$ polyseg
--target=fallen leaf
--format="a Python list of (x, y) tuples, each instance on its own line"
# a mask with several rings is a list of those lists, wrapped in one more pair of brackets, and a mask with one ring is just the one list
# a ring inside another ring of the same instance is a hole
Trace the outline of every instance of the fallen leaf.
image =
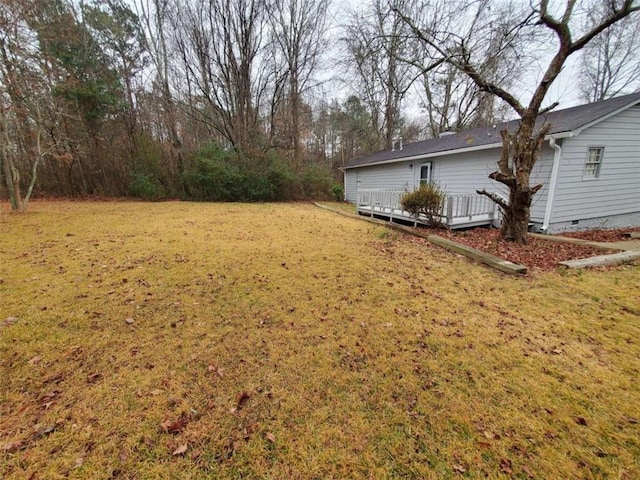
[(161, 424), (161, 427), (164, 432), (174, 434), (180, 433), (186, 426), (189, 422), (188, 416), (183, 412), (178, 419), (174, 421), (167, 420)]
[(243, 391), (238, 397), (236, 402), (236, 406), (237, 410), (240, 410), (247, 403), (251, 396), (251, 394), (246, 391)]
[(132, 324), (134, 323), (134, 319), (132, 318), (128, 318), (124, 321), (128, 324)]
[(510, 475), (513, 473), (511, 460), (507, 459), (500, 459), (500, 467), (503, 472)]
[(492, 432), (485, 430), (483, 433), (486, 438), (490, 440), (495, 438), (495, 434)]
[(575, 418), (575, 422), (579, 425), (583, 426), (587, 426), (587, 421), (584, 417), (580, 416)]
[(29, 366), (30, 365), (34, 365), (40, 361), (41, 359), (41, 357), (40, 356), (36, 356), (32, 358), (28, 361)]
[(16, 323), (19, 319), (20, 318), (11, 316), (6, 318), (0, 323), (0, 327), (5, 327)]
[(466, 468), (461, 465), (457, 464), (455, 464), (454, 463), (453, 468), (454, 471), (462, 474), (466, 472), (467, 471)]
[(153, 390), (149, 393), (153, 396), (161, 395), (161, 394), (165, 392), (161, 389), (155, 389)]
[(172, 455), (176, 456), (184, 454), (187, 450), (188, 447), (187, 444), (183, 444), (179, 446), (178, 447), (177, 449), (173, 451)]
[(77, 457), (75, 460), (74, 465), (74, 469), (80, 468), (83, 464), (84, 462), (84, 458), (82, 457)]
[(24, 445), (23, 441), (16, 441), (14, 442), (9, 442), (3, 445), (2, 450), (3, 452), (8, 453), (14, 453), (18, 451), (24, 447)]
[(265, 435), (268, 441), (272, 443), (275, 443), (275, 435), (273, 433), (269, 432), (268, 431)]
[(40, 398), (40, 402), (50, 401), (50, 400), (54, 399), (58, 396), (59, 392), (57, 391), (53, 391), (47, 393)]
[(640, 423), (640, 420), (636, 418), (632, 417), (624, 417), (624, 420), (632, 424), (636, 424)]
[(41, 424), (37, 424), (34, 428), (34, 432), (33, 435), (36, 439), (48, 434), (54, 431), (57, 425), (53, 424), (45, 425)]

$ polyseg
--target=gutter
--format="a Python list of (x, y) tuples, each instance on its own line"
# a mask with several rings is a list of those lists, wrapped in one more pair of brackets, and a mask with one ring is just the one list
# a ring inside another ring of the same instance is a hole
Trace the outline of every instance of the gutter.
[(541, 228), (542, 232), (546, 233), (551, 219), (552, 209), (559, 172), (560, 161), (562, 156), (562, 147), (556, 143), (556, 138), (550, 135), (549, 140), (549, 145), (555, 150), (549, 187), (543, 224)]

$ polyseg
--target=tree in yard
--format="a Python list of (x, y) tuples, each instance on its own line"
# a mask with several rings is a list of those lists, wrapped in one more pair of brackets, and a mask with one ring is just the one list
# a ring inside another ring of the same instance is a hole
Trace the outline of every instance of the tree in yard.
[(593, 102), (632, 92), (640, 88), (640, 20), (633, 17), (628, 17), (603, 32), (584, 48), (580, 63), (580, 82), (581, 98), (586, 102)]
[(145, 40), (139, 18), (123, 0), (103, 0), (98, 2), (86, 3), (81, 4), (83, 17), (94, 38), (99, 42), (111, 66), (117, 73), (124, 86), (124, 91), (126, 99), (126, 112), (125, 119), (127, 134), (133, 149), (137, 121), (134, 85), (137, 74), (145, 67), (147, 59), (145, 55)]
[(268, 5), (273, 41), (276, 48), (276, 55), (281, 56), (286, 70), (286, 99), (285, 103), (287, 147), (291, 150), (294, 162), (301, 162), (301, 121), (303, 105), (302, 96), (309, 86), (312, 76), (317, 68), (322, 50), (326, 45), (325, 36), (327, 16), (328, 0), (287, 0), (274, 2)]
[[(457, 31), (440, 32), (429, 28), (422, 28), (418, 12), (428, 13), (429, 9), (395, 9), (410, 28), (413, 36), (434, 51), (447, 62), (466, 75), (483, 91), (500, 98), (516, 112), (519, 118), (515, 130), (501, 132), (502, 150), (497, 170), (488, 177), (508, 187), (510, 196), (507, 201), (494, 193), (483, 190), (478, 192), (489, 197), (500, 206), (503, 212), (502, 238), (526, 244), (532, 198), (542, 185), (530, 185), (530, 176), (550, 127), (546, 121), (536, 125), (538, 117), (555, 108), (557, 103), (544, 107), (544, 102), (549, 89), (564, 67), (568, 58), (579, 51), (612, 26), (640, 10), (640, 3), (636, 0), (610, 0), (600, 9), (596, 9), (593, 2), (581, 2), (569, 0), (563, 5), (543, 0), (529, 4), (522, 2), (511, 2), (508, 10), (495, 8), (499, 15), (486, 15), (499, 3), (483, 0), (473, 3), (463, 2), (456, 4), (460, 21)], [(535, 40), (547, 45), (553, 42), (554, 52), (528, 102), (521, 101), (514, 89), (496, 82), (481, 69), (482, 58), (478, 58), (478, 48), (472, 49), (473, 44), (467, 41), (481, 31), (487, 43), (494, 43), (496, 52), (514, 52), (522, 59), (528, 50), (535, 49)], [(593, 13), (591, 22), (584, 26), (581, 21), (589, 11)], [(445, 6), (430, 4), (434, 8)]]
[(54, 156), (57, 148), (57, 141), (51, 133), (51, 123), (52, 98), (51, 91), (39, 66), (39, 49), (36, 34), (29, 26), (26, 19), (29, 3), (9, 0), (0, 5), (0, 150), (1, 176), (7, 189), (12, 210), (21, 212), (26, 210), (34, 189), (43, 159)]
[(263, 139), (264, 130), (260, 116), (260, 107), (268, 90), (268, 84), (272, 77), (272, 71), (268, 69), (263, 55), (267, 30), (266, 0), (195, 0), (181, 6), (176, 19), (176, 48), (182, 62), (181, 67), (190, 81), (201, 106), (194, 114), (212, 129), (225, 145), (244, 152), (259, 150)]
[(413, 67), (403, 60), (410, 56), (414, 43), (407, 40), (406, 25), (398, 14), (408, 2), (404, 0), (389, 0), (388, 4), (383, 0), (373, 0), (367, 9), (352, 13), (345, 29), (344, 43), (348, 66), (355, 81), (357, 94), (369, 111), (372, 129), (376, 132), (378, 139), (378, 148), (391, 148), (394, 137), (398, 134), (401, 126), (401, 105), (412, 82), (414, 72)]

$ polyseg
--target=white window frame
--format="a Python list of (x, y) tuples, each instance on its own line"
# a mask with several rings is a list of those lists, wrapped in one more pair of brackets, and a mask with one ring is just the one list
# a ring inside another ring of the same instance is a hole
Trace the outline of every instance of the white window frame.
[[(419, 164), (417, 175), (417, 186), (418, 188), (423, 185), (423, 181), (426, 184), (432, 183), (433, 179), (432, 162), (424, 162)], [(422, 167), (428, 167), (428, 178), (424, 179), (422, 176)]]
[(605, 148), (602, 146), (589, 146), (587, 149), (583, 173), (583, 180), (594, 180), (599, 178), (601, 167), (603, 161)]

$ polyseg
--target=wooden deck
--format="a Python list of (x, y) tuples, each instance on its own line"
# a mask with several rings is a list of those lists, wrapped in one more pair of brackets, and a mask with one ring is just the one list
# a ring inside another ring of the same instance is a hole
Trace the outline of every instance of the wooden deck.
[[(466, 194), (464, 195), (451, 195), (446, 198), (440, 217), (443, 224), (452, 229), (495, 224), (499, 223), (500, 217), (499, 209), (496, 204), (486, 196), (477, 194)], [(361, 214), (377, 218), (381, 218), (391, 221), (399, 221), (416, 225), (428, 225), (428, 219), (423, 216), (416, 217), (401, 208), (401, 198), (407, 191), (400, 189), (367, 189), (358, 191), (357, 211)]]

